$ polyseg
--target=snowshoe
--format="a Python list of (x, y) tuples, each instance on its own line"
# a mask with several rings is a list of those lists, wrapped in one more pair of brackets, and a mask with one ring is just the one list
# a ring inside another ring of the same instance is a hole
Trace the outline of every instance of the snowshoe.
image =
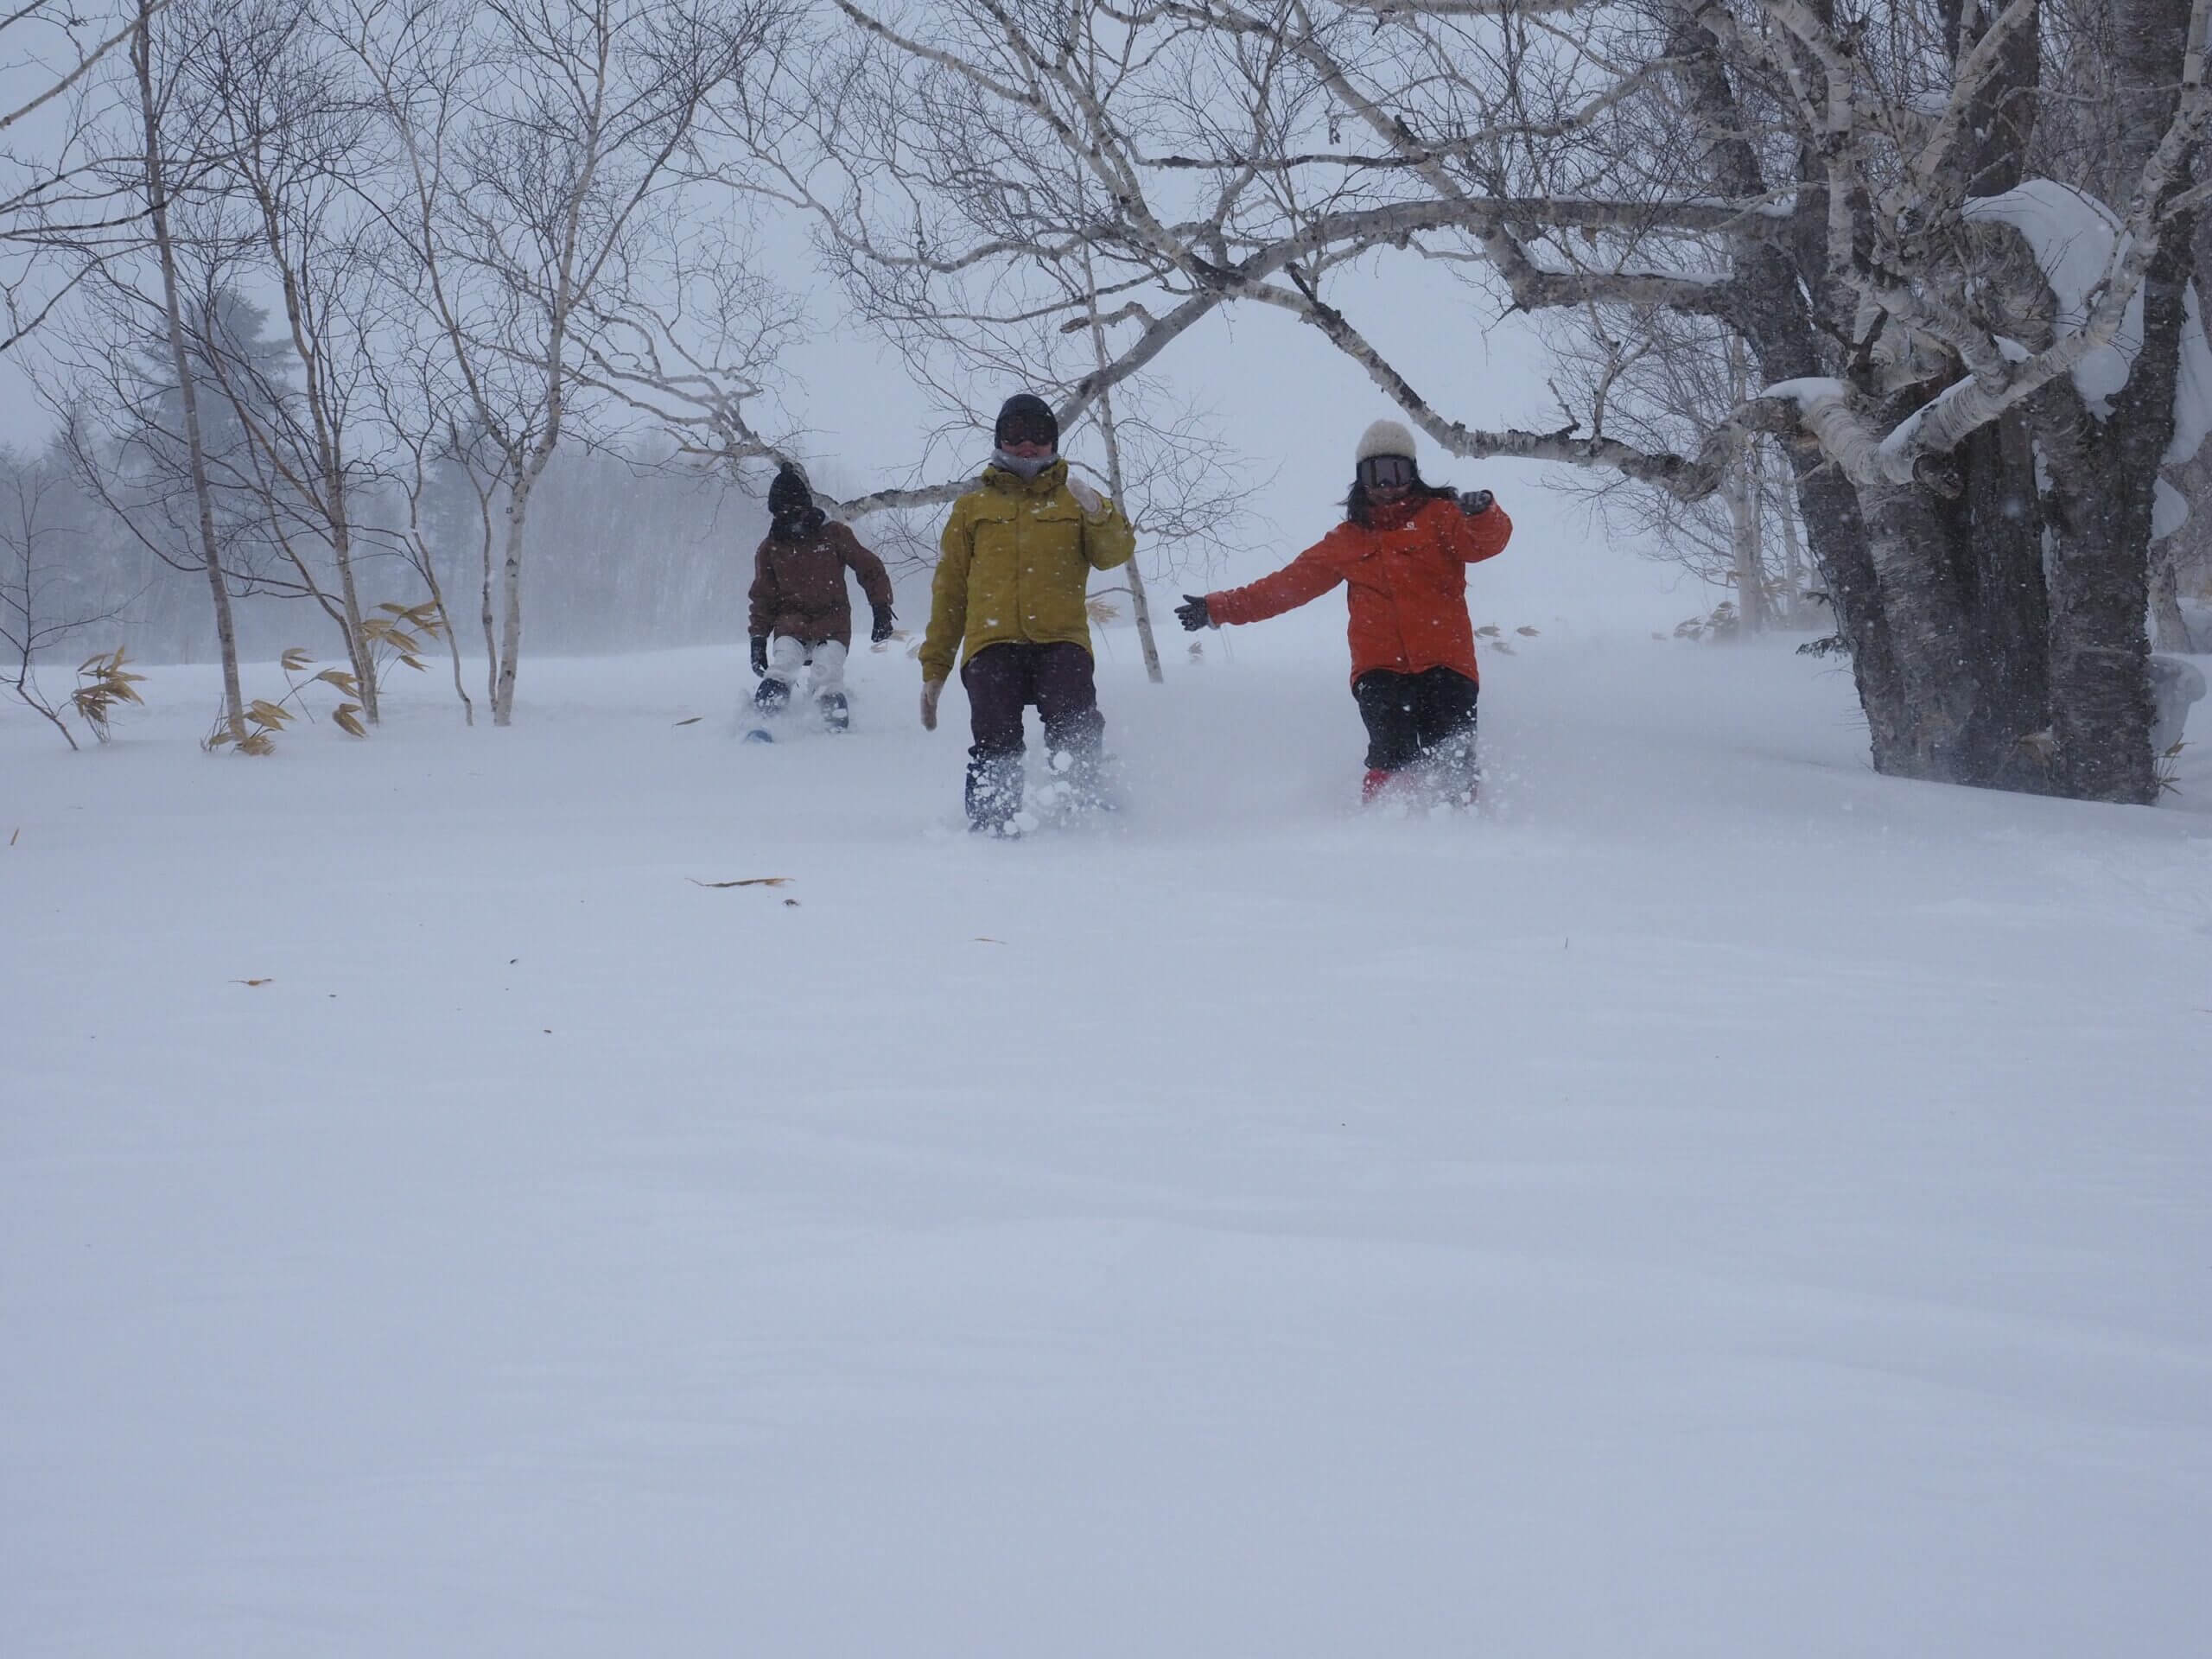
[(824, 694), (817, 701), (823, 723), (826, 730), (835, 733), (849, 731), (850, 721), (849, 701), (845, 693), (837, 691)]

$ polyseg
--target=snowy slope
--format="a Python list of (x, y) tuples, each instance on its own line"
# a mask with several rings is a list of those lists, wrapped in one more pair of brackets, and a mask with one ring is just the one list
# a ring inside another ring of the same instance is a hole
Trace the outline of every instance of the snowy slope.
[(262, 763), (199, 755), (213, 677), (161, 670), (116, 746), (80, 758), (14, 711), (0, 717), (0, 1655), (53, 1656), (1587, 1656), (2183, 1654), (2212, 1626), (2201, 1554), (2212, 1529), (2212, 766), (2190, 749), (2171, 805), (2113, 810), (1895, 783), (1867, 772), (1847, 677), (1775, 648), (1539, 639), (1485, 664), (1491, 806), (1478, 822), (1388, 821), (1352, 811), (1360, 747), (1335, 622), (1317, 614), (1235, 635), (1155, 691), (1119, 634), (1102, 679), (1137, 808), (1110, 831), (980, 846), (958, 831), (959, 693), (933, 737), (913, 724), (912, 664), (862, 654), (853, 735), (753, 748), (728, 734), (740, 652), (527, 664), (518, 727), (472, 732), (421, 682), (370, 743), (307, 729)]

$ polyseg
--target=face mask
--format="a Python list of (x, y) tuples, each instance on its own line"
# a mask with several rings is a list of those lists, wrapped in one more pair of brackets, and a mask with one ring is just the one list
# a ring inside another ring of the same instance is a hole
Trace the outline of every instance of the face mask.
[(1016, 456), (1000, 449), (994, 451), (994, 461), (995, 465), (1026, 480), (1032, 479), (1058, 459), (1056, 455), (1049, 454), (1031, 457)]

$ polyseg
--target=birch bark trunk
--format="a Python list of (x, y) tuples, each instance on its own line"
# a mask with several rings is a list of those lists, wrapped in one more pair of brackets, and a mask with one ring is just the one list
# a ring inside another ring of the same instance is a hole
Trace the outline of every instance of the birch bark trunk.
[(175, 248), (169, 226), (163, 140), (153, 90), (151, 20), (158, 8), (151, 0), (140, 0), (131, 52), (146, 148), (143, 163), (149, 220), (162, 276), (165, 319), (171, 367), (177, 378), (202, 559), (209, 586), (223, 677), (226, 720), (232, 741), (241, 744), (247, 739), (232, 609), (220, 558), (195, 383), (187, 350)]

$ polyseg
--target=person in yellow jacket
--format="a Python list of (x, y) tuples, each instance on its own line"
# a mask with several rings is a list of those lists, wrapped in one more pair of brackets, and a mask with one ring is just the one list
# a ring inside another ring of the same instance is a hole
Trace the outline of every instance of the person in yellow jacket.
[(957, 655), (970, 706), (972, 739), (964, 792), (971, 830), (1003, 835), (1019, 833), (1022, 812), (1024, 709), (1037, 707), (1052, 765), (1079, 800), (1096, 798), (1104, 720), (1097, 709), (1086, 601), (1089, 574), (1126, 563), (1135, 553), (1135, 531), (1115, 503), (1071, 477), (1058, 453), (1058, 419), (1043, 399), (1026, 391), (1007, 400), (995, 423), (993, 456), (978, 485), (957, 500), (942, 536), (923, 651), (922, 724), (935, 730), (938, 701)]

